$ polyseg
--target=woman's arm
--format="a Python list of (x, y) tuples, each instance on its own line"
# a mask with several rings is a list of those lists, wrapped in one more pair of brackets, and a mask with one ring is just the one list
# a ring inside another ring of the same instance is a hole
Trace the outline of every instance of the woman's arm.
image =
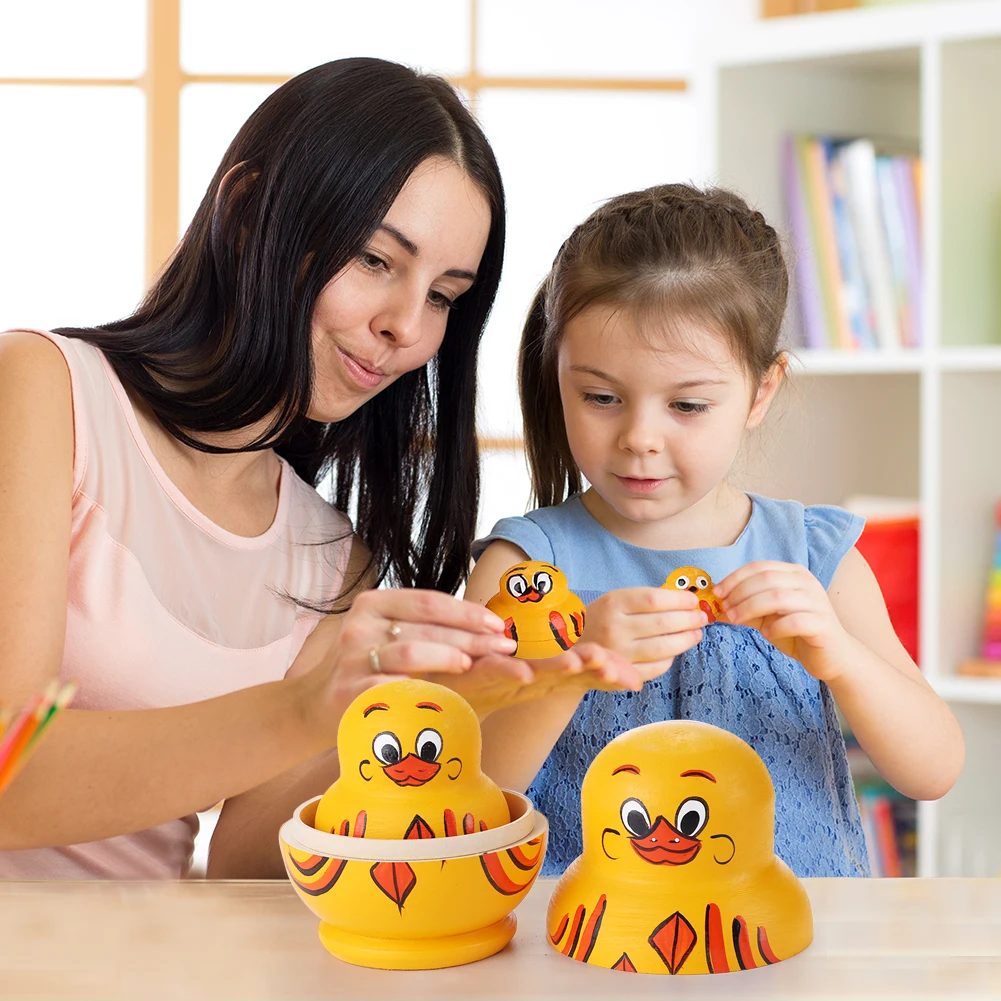
[(949, 706), (935, 693), (903, 647), (893, 630), (879, 586), (864, 557), (854, 548), (845, 556), (827, 592), (807, 568), (791, 564), (764, 562), (748, 564), (725, 579), (715, 590), (731, 620), (759, 628), (768, 640), (801, 663), (811, 674), (826, 682), (864, 750), (885, 779), (903, 794), (916, 799), (938, 799), (952, 787), (962, 768), (965, 750), (961, 729)]
[[(187, 814), (260, 785), (327, 750), (333, 744), (340, 714), (358, 693), (388, 676), (372, 674), (367, 649), (385, 641), (389, 619), (428, 624), (419, 642), (400, 643), (382, 659), (385, 672), (463, 671), (473, 660), (462, 646), (476, 650), (501, 628), (499, 620), (450, 597), (432, 592), (387, 592), (359, 601), (343, 618), (343, 638), (335, 654), (329, 655), (320, 638), (303, 646), (304, 663), (318, 666), (297, 676), (189, 705), (141, 711), (65, 711), (22, 775), (4, 794), (0, 814), (0, 849), (18, 849), (78, 843), (141, 830)], [(59, 673), (64, 643), (71, 520), (73, 443), (72, 398), (67, 368), (58, 348), (35, 334), (0, 338), (0, 689), (0, 702), (18, 705)]]

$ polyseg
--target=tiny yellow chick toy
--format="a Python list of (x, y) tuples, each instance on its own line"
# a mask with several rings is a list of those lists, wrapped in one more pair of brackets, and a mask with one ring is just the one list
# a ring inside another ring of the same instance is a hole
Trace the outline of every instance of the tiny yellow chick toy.
[(500, 579), (498, 593), (487, 602), (486, 607), (505, 621), (505, 635), (518, 643), (514, 656), (522, 658), (549, 658), (567, 650), (580, 638), (584, 628), (585, 609), (582, 601), (570, 590), (566, 577), (556, 566), (540, 561), (525, 561), (509, 568)]
[(709, 623), (729, 621), (714, 593), (712, 578), (703, 570), (696, 567), (686, 566), (678, 569), (669, 575), (661, 588), (670, 589), (688, 590), (696, 594), (699, 601), (699, 608), (706, 613)]
[(481, 771), (481, 739), (478, 718), (465, 700), (445, 686), (414, 679), (389, 682), (364, 691), (344, 712), (338, 730), (337, 744), (341, 775), (327, 790), (317, 807), (315, 825), (318, 830), (361, 837), (410, 839), (449, 836), (502, 826), (511, 820), (507, 802), (500, 788)]
[(550, 899), (547, 918), (549, 941), (562, 954), (589, 964), (629, 972), (669, 974), (721, 973), (769, 965), (803, 951), (812, 940), (812, 913), (806, 892), (791, 870), (774, 853), (774, 791), (766, 766), (750, 746), (737, 737), (710, 724), (681, 720), (652, 723), (626, 732), (609, 743), (593, 760), (582, 785), (583, 853), (567, 869)]

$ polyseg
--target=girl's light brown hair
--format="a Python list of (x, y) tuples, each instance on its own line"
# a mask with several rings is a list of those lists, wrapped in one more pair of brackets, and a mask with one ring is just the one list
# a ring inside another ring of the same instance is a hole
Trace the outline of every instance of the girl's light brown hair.
[(677, 327), (686, 322), (707, 327), (723, 336), (753, 385), (758, 385), (780, 357), (779, 334), (788, 296), (788, 275), (777, 232), (736, 194), (723, 189), (700, 189), (684, 184), (668, 184), (615, 197), (593, 213), (565, 241), (532, 304), (522, 335), (519, 356), (519, 389), (534, 498), (539, 506), (552, 506), (582, 489), (582, 478), (568, 445), (557, 375), (558, 348), (567, 323), (587, 309), (598, 306), (622, 307), (643, 321), (652, 317), (665, 327)]

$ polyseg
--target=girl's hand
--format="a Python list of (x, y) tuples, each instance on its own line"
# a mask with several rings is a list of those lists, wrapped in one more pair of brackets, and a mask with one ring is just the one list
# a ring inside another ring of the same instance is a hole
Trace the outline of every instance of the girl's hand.
[(635, 666), (642, 681), (648, 681), (666, 672), (672, 664), (675, 656), (698, 644), (702, 637), (702, 628), (708, 621), (706, 614), (698, 608), (698, 600), (692, 592), (649, 587), (615, 589), (587, 605), (583, 638), (618, 653)]
[(730, 622), (758, 629), (767, 640), (784, 653), (800, 662), (811, 675), (827, 683), (841, 674), (846, 661), (843, 651), (851, 639), (841, 623), (822, 584), (805, 566), (773, 561), (756, 561), (739, 568), (713, 587)]
[(552, 658), (521, 660), (494, 654), (478, 659), (466, 673), (436, 679), (464, 697), (472, 706), (481, 720), (491, 713), (515, 705), (544, 698), (563, 691), (578, 697), (587, 689), (614, 690), (627, 689), (637, 691), (643, 686), (639, 671), (621, 655), (591, 642), (581, 641), (568, 650)]

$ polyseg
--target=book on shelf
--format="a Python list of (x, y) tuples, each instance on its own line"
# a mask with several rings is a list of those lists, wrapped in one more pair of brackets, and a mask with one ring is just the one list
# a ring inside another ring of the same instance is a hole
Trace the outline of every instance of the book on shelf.
[(871, 139), (787, 134), (783, 139), (782, 172), (793, 261), (793, 289), (800, 320), (798, 342), (809, 349), (888, 350), (921, 345), (921, 253), (920, 162), (916, 154)]

